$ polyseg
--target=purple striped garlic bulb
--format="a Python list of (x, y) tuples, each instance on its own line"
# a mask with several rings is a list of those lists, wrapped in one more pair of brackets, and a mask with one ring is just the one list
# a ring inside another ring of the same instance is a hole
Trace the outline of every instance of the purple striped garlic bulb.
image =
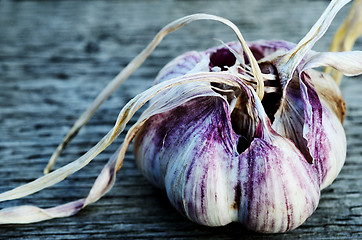
[[(317, 208), (321, 190), (333, 182), (343, 166), (346, 155), (346, 140), (342, 124), (345, 113), (345, 105), (335, 78), (312, 69), (323, 66), (332, 67), (346, 75), (362, 74), (362, 51), (320, 53), (311, 50), (316, 41), (323, 36), (337, 13), (349, 0), (332, 0), (320, 18), (302, 40), (297, 44), (281, 41), (264, 41), (246, 42), (237, 27), (228, 20), (213, 15), (201, 14), (190, 15), (177, 20), (164, 27), (153, 40), (101, 93), (75, 124), (53, 155), (45, 171), (45, 175), (29, 183), (0, 194), (0, 202), (26, 196), (51, 186), (84, 167), (118, 137), (136, 111), (149, 101), (150, 105), (128, 132), (123, 143), (102, 170), (87, 197), (52, 208), (45, 208), (29, 205), (7, 208), (0, 210), (0, 223), (28, 223), (73, 215), (86, 206), (98, 200), (112, 188), (117, 171), (121, 168), (126, 150), (133, 138), (135, 158), (139, 169), (150, 182), (165, 190), (173, 206), (186, 217), (200, 224), (211, 226), (221, 226), (233, 222), (238, 222), (255, 231), (270, 233), (289, 231), (301, 225)], [(164, 67), (156, 78), (154, 86), (133, 98), (120, 112), (115, 125), (104, 138), (80, 158), (50, 173), (50, 169), (60, 153), (108, 96), (139, 66), (167, 34), (193, 21), (204, 19), (218, 21), (230, 27), (239, 40), (200, 52), (192, 51), (179, 56)]]
[[(258, 63), (263, 73), (272, 79), (265, 83), (265, 92), (262, 102), (253, 89), (254, 82), (241, 82), (238, 88), (215, 82), (211, 83), (214, 95), (194, 98), (166, 112), (156, 114), (149, 118), (136, 136), (134, 147), (136, 161), (141, 171), (147, 179), (156, 185), (165, 189), (172, 205), (185, 216), (198, 223), (211, 226), (220, 226), (235, 221), (239, 221), (251, 229), (263, 232), (284, 232), (299, 226), (313, 213), (318, 204), (321, 189), (330, 184), (339, 172), (345, 160), (346, 142), (342, 122), (344, 114), (344, 103), (338, 88), (329, 76), (312, 70), (297, 69), (289, 83), (285, 85), (280, 81), (277, 67), (271, 62)], [(187, 53), (171, 62), (162, 70), (157, 78), (156, 83), (163, 82), (175, 77), (186, 78), (192, 69), (203, 69), (199, 77), (207, 77), (214, 74), (239, 81), (236, 76), (245, 72), (232, 52), (244, 57), (240, 43), (235, 42), (227, 45), (201, 52), (193, 52)], [(291, 49), (296, 45), (280, 41), (261, 41), (249, 43), (249, 47), (258, 61), (278, 51)], [(334, 95), (323, 96), (323, 90)], [(189, 85), (181, 91), (187, 91)]]
[[(329, 75), (310, 69), (315, 66), (332, 65), (336, 67), (343, 53), (317, 53), (305, 47), (313, 30), (298, 45), (283, 41), (256, 41), (247, 44), (261, 71), (264, 87), (263, 93), (258, 96), (256, 92), (259, 83), (251, 71), (249, 58), (240, 42), (233, 42), (201, 52), (189, 52), (175, 59), (162, 69), (155, 81), (155, 85), (176, 78), (186, 78), (197, 73), (205, 78), (216, 74), (223, 78), (239, 80), (239, 88), (216, 82), (210, 84), (215, 96), (204, 96), (192, 99), (168, 111), (156, 114), (149, 118), (135, 138), (134, 149), (137, 165), (146, 178), (155, 185), (165, 189), (173, 206), (186, 217), (200, 224), (211, 226), (219, 226), (234, 222), (240, 222), (248, 228), (259, 232), (284, 232), (298, 227), (313, 213), (318, 204), (321, 190), (329, 185), (336, 178), (344, 163), (346, 154), (346, 140), (342, 124), (345, 113), (345, 105), (337, 84)], [(286, 66), (291, 62), (290, 58), (293, 53), (299, 55), (289, 73)], [(190, 85), (171, 93), (181, 94), (194, 86)], [(287, 63), (282, 60), (285, 56), (289, 57)], [(150, 105), (159, 99), (153, 98)], [(354, 64), (350, 58), (348, 64)], [(304, 50), (304, 55), (298, 54)], [(362, 63), (360, 58), (358, 64)]]

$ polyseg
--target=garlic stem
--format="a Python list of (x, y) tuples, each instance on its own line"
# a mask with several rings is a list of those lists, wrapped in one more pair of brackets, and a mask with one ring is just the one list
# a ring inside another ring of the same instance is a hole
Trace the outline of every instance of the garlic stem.
[[(27, 196), (60, 182), (70, 175), (78, 171), (84, 167), (113, 142), (125, 128), (126, 125), (138, 109), (139, 109), (148, 101), (157, 95), (173, 87), (192, 82), (218, 82), (230, 85), (231, 86), (240, 88), (240, 81), (239, 77), (228, 74), (220, 73), (211, 73), (207, 74), (204, 73), (200, 74), (195, 74), (191, 75), (187, 78), (175, 78), (171, 80), (160, 83), (137, 95), (124, 106), (118, 116), (114, 126), (97, 144), (81, 157), (74, 161), (58, 169), (31, 182), (0, 194), (0, 202), (10, 200), (16, 199)], [(119, 158), (117, 161), (117, 167), (121, 166)], [(124, 154), (126, 149), (123, 149), (120, 154)], [(208, 89), (212, 86), (207, 85)]]
[(196, 20), (212, 20), (220, 22), (230, 27), (234, 31), (242, 46), (250, 62), (254, 77), (257, 81), (257, 93), (260, 99), (262, 99), (264, 94), (264, 86), (262, 74), (257, 62), (247, 45), (240, 31), (231, 21), (217, 16), (206, 14), (195, 14), (193, 15), (189, 15), (174, 21), (162, 28), (147, 47), (128, 64), (101, 92), (82, 115), (76, 121), (70, 130), (56, 149), (44, 170), (44, 174), (48, 174), (54, 165), (56, 160), (67, 145), (77, 134), (82, 127), (87, 123), (97, 110), (112, 93), (144, 62), (166, 35)]
[(286, 84), (291, 79), (296, 68), (300, 63), (306, 54), (314, 45), (324, 34), (327, 30), (335, 16), (342, 7), (347, 4), (351, 0), (332, 0), (326, 9), (318, 20), (313, 26), (303, 39), (292, 49), (285, 54), (277, 57), (275, 64), (279, 71), (280, 77), (282, 84)]

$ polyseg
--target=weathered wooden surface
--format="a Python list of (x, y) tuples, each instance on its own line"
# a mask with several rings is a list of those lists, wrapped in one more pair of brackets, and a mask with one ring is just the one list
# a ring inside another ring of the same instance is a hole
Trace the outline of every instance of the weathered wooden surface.
[[(39, 177), (49, 157), (75, 120), (97, 94), (152, 38), (160, 28), (172, 20), (185, 15), (200, 12), (210, 13), (226, 17), (238, 25), (247, 40), (266, 39), (283, 39), (296, 42), (303, 36), (328, 4), (325, 0), (312, 1), (308, 0), (292, 1), (279, 0), (179, 1), (150, 1), (144, 0), (126, 1), (19, 1), (0, 0), (0, 192), (5, 191)], [(199, 238), (227, 239), (231, 238), (260, 239), (353, 239), (362, 238), (362, 135), (361, 78), (345, 78), (341, 87), (347, 103), (347, 115), (345, 126), (348, 142), (348, 153), (346, 163), (340, 175), (332, 185), (323, 191), (318, 209), (306, 223), (294, 231), (285, 234), (265, 235), (250, 232), (236, 224), (215, 228), (200, 226), (180, 216), (170, 205), (164, 192), (153, 187), (144, 179), (135, 166), (131, 149), (127, 153), (124, 166), (119, 173), (115, 187), (104, 198), (72, 217), (33, 224), (0, 226), (0, 239), (41, 239), (178, 238), (188, 239)], [(233, 33), (220, 23), (202, 21), (190, 25), (168, 36), (141, 68), (111, 97), (63, 154), (56, 167), (75, 159), (96, 143), (112, 126), (121, 107), (136, 94), (149, 87), (160, 68), (174, 57), (186, 51), (194, 49), (201, 50), (219, 44), (214, 38), (226, 41), (235, 40)], [(22, 204), (33, 204), (48, 207), (74, 200), (85, 196), (102, 167), (122, 140), (123, 136), (83, 170), (51, 188), (24, 199), (2, 203), (0, 208)], [(327, 35), (316, 45), (315, 50), (326, 51), (334, 32), (348, 12), (349, 4), (337, 17)], [(361, 39), (355, 49), (362, 49)]]

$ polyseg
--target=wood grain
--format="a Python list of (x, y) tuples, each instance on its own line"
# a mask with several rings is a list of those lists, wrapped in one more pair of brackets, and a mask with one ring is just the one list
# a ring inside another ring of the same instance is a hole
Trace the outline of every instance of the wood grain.
[[(21, 1), (0, 0), (0, 192), (5, 191), (30, 181), (40, 176), (51, 154), (79, 115), (107, 83), (138, 53), (144, 48), (161, 27), (179, 17), (198, 12), (215, 14), (229, 19), (238, 25), (247, 40), (266, 39), (281, 39), (296, 42), (306, 33), (328, 4), (325, 0), (274, 1), (258, 0), (253, 1), (241, 0), (213, 1), (199, 0), (150, 1), (144, 0), (126, 1)], [(180, 216), (170, 205), (164, 192), (150, 185), (137, 170), (131, 149), (127, 153), (124, 166), (119, 173), (115, 187), (101, 200), (72, 217), (33, 224), (0, 226), (0, 239), (155, 239), (169, 238), (174, 239), (232, 239), (236, 238), (251, 239), (362, 239), (362, 110), (361, 77), (344, 78), (341, 88), (347, 104), (347, 116), (345, 123), (348, 145), (348, 150), (346, 163), (339, 176), (332, 185), (323, 191), (318, 209), (301, 227), (289, 233), (272, 235), (263, 235), (248, 231), (236, 224), (215, 228), (200, 226)], [(168, 36), (139, 70), (123, 85), (111, 97), (65, 151), (55, 167), (59, 167), (77, 158), (95, 144), (112, 126), (121, 107), (136, 94), (148, 88), (159, 70), (170, 60), (183, 52), (195, 49), (202, 50), (218, 44), (215, 38), (225, 41), (235, 40), (233, 33), (223, 25), (213, 22), (201, 21), (192, 24)], [(124, 138), (124, 133), (118, 140), (84, 169), (53, 187), (23, 199), (1, 203), (1, 208), (21, 204), (34, 204), (44, 207), (50, 207), (86, 196), (99, 171)], [(349, 5), (339, 13), (327, 34), (314, 48), (320, 51), (327, 51), (334, 32), (348, 12)], [(359, 39), (355, 49), (362, 49), (362, 43)], [(138, 117), (139, 112), (130, 124)]]

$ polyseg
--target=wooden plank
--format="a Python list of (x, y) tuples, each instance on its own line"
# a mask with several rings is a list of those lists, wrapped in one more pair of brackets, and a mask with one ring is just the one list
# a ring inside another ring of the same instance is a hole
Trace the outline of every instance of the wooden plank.
[[(266, 39), (281, 39), (296, 42), (306, 33), (327, 5), (329, 1), (285, 1), (281, 0), (267, 1), (236, 1), (145, 1), (16, 1), (2, 0), (0, 7), (0, 192), (5, 191), (41, 176), (42, 170), (51, 154), (80, 113), (84, 110), (96, 95), (152, 38), (161, 27), (179, 17), (197, 12), (206, 12), (226, 17), (238, 25), (247, 40)], [(347, 115), (345, 126), (349, 146), (346, 164), (336, 181), (322, 193), (318, 209), (304, 225), (290, 233), (265, 236), (248, 231), (236, 224), (215, 228), (200, 226), (182, 217), (172, 208), (164, 192), (150, 185), (137, 170), (131, 150), (127, 152), (124, 166), (119, 173), (115, 187), (102, 199), (73, 217), (26, 225), (12, 225), (0, 226), (0, 239), (110, 239), (116, 238), (137, 239), (142, 238), (225, 239), (239, 237), (257, 239), (265, 237), (269, 239), (356, 239), (362, 237), (362, 179), (361, 172), (362, 136), (361, 77), (345, 79), (341, 87), (347, 103)], [(235, 40), (233, 33), (223, 25), (213, 22), (202, 21), (193, 24), (168, 36), (141, 68), (111, 97), (63, 154), (56, 167), (75, 159), (96, 143), (112, 126), (121, 107), (136, 94), (151, 86), (152, 80), (163, 65), (181, 53), (194, 49), (201, 50), (220, 44), (214, 38), (226, 41)], [(21, 204), (35, 204), (48, 207), (77, 199), (86, 195), (102, 167), (123, 139), (123, 134), (120, 139), (83, 170), (56, 186), (24, 199), (1, 203), (1, 208)], [(327, 51), (332, 35), (348, 11), (348, 7), (342, 10), (326, 35), (316, 46), (316, 50)], [(362, 42), (358, 41), (355, 49), (362, 49)]]

